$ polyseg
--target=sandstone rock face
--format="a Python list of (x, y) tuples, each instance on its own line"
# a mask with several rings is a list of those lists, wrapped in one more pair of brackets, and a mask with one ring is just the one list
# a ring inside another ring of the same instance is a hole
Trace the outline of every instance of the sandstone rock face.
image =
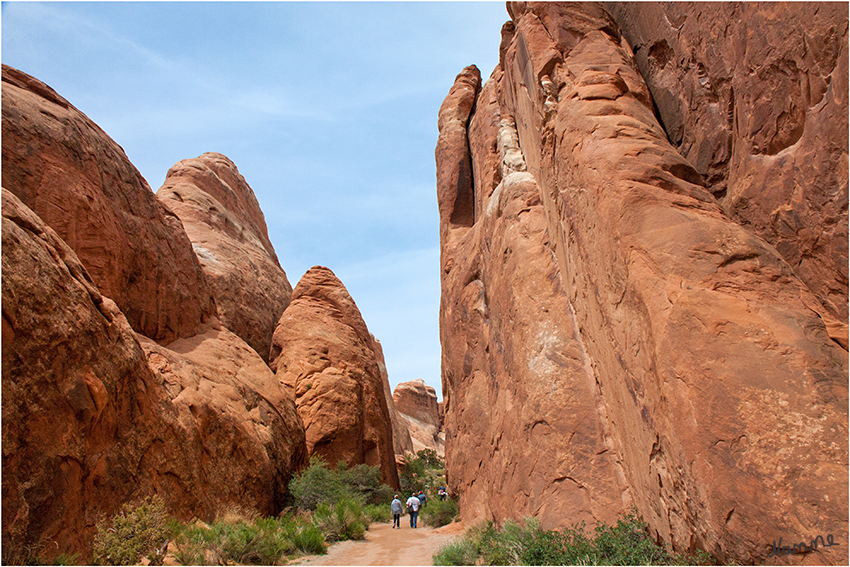
[(396, 386), (392, 396), (397, 410), (405, 421), (411, 438), (414, 453), (426, 448), (436, 451), (439, 456), (443, 457), (445, 453), (445, 436), (442, 430), (441, 418), (437, 400), (436, 392), (433, 387), (429, 386), (421, 378), (401, 383)]
[(3, 363), (3, 558), (12, 561), (27, 549), (41, 549), (49, 556), (60, 551), (89, 557), (94, 529), (100, 519), (114, 515), (123, 503), (148, 494), (161, 494), (171, 513), (187, 520), (197, 516), (210, 521), (221, 506), (237, 503), (267, 515), (279, 513), (290, 476), (307, 463), (303, 425), (292, 400), (260, 357), (240, 339), (225, 329), (211, 327), (194, 337), (173, 342), (167, 349), (133, 331), (115, 303), (100, 294), (74, 252), (37, 216), (8, 191), (3, 190)]
[(197, 158), (180, 161), (170, 169), (163, 185), (157, 192), (157, 198), (181, 220), (212, 290), (221, 322), (249, 344), (267, 363), (274, 327), (290, 300), (292, 288), (268, 238), (264, 217), (254, 193), (231, 161), (221, 154), (207, 153)]
[(382, 387), (392, 427), (393, 447), (397, 468), (405, 462), (407, 455), (414, 453), (414, 446), (408, 426), (407, 420), (402, 417), (396, 408), (389, 382), (388, 374), (381, 344), (379, 341), (372, 336), (373, 349), (375, 353), (382, 379)]
[(821, 303), (819, 310), (834, 338), (847, 349), (848, 285), (848, 119), (846, 94), (848, 90), (848, 8), (844, 4), (666, 3), (609, 3), (609, 8), (635, 52), (635, 61), (647, 83), (671, 142), (705, 179), (707, 188), (731, 217), (774, 246)]
[(166, 348), (139, 335), (139, 340), (165, 399), (161, 405), (163, 419), (178, 438), (176, 443), (157, 447), (147, 455), (148, 461), (142, 463), (143, 474), (152, 469), (152, 480), (157, 492), (168, 494), (172, 501), (172, 508), (188, 518), (192, 516), (210, 519), (226, 504), (237, 504), (267, 516), (280, 513), (291, 475), (308, 464), (304, 428), (292, 398), (258, 354), (240, 338), (228, 330), (214, 325), (198, 335), (173, 342)]
[[(2, 207), (2, 346), (3, 550), (5, 563), (26, 549), (54, 541), (67, 552), (85, 552), (99, 515), (113, 515), (118, 504), (141, 491), (135, 465), (158, 428), (138, 429), (139, 422), (150, 416), (151, 404), (144, 392), (153, 388), (154, 380), (132, 330), (113, 302), (100, 294), (77, 256), (43, 221), (4, 188)], [(52, 543), (44, 548), (48, 554), (57, 552)], [(174, 440), (164, 437), (160, 443)]]
[(363, 463), (380, 468), (383, 482), (395, 487), (399, 486), (393, 447), (392, 427), (373, 339), (355, 303), (342, 283), (328, 268), (318, 266), (310, 269), (301, 279), (293, 292), (291, 303), (280, 318), (273, 337), (270, 360), (278, 379), (292, 394), (305, 427), (307, 447), (310, 455), (321, 455), (332, 467), (341, 460), (352, 466)]
[[(544, 526), (567, 525), (584, 518), (609, 519), (633, 503), (658, 537), (679, 550), (703, 548), (722, 561), (766, 562), (774, 540), (810, 541), (822, 532), (834, 533), (837, 542), (847, 540), (847, 353), (829, 337), (820, 301), (774, 246), (722, 207), (692, 164), (674, 149), (653, 113), (653, 99), (613, 18), (596, 4), (511, 4), (500, 50), (500, 65), (482, 88), (469, 67), (459, 75), (440, 112), (440, 133), (436, 153), (441, 221), (443, 385), (447, 439), (446, 456), (450, 488), (459, 494), (464, 520), (540, 515)], [(796, 562), (847, 563), (847, 550), (838, 546), (791, 558)], [(846, 107), (847, 95), (834, 80), (836, 99)], [(511, 487), (529, 492), (517, 499)], [(547, 516), (547, 506), (561, 509)]]
[(215, 307), (201, 269), (179, 220), (157, 201), (146, 182), (127, 158), (122, 149), (87, 117), (43, 83), (4, 64), (2, 72), (2, 166), (4, 186), (37, 214), (75, 251), (100, 291), (114, 300), (135, 330), (160, 342), (193, 335), (206, 317), (215, 313)]

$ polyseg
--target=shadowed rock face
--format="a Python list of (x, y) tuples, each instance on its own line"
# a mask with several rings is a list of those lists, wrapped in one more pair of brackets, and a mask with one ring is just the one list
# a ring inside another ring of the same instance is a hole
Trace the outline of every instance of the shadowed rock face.
[(3, 185), (40, 217), (74, 250), (100, 291), (115, 301), (134, 330), (162, 343), (193, 335), (206, 317), (215, 314), (215, 306), (205, 279), (180, 220), (158, 202), (148, 185), (117, 144), (89, 119), (46, 85), (19, 71), (4, 65), (2, 72), (2, 159)]
[(846, 4), (772, 3), (608, 3), (608, 7), (635, 52), (635, 60), (652, 94), (660, 119), (674, 146), (697, 170), (729, 216), (774, 246), (819, 300), (819, 310), (833, 338), (847, 349), (848, 285), (848, 119), (846, 98), (848, 75), (848, 10)]
[(221, 322), (250, 345), (267, 363), (271, 344), (271, 338), (278, 320), (289, 303), (292, 289), (269, 240), (263, 214), (252, 190), (231, 161), (221, 154), (207, 153), (197, 158), (180, 161), (170, 169), (163, 185), (157, 192), (157, 198), (181, 220), (212, 291)]
[[(847, 540), (847, 353), (830, 338), (820, 300), (772, 244), (720, 204), (697, 169), (670, 144), (653, 111), (653, 101), (615, 20), (597, 4), (511, 4), (500, 50), (500, 64), (486, 84), (480, 87), (474, 67), (460, 73), (441, 110), (436, 154), (441, 224), (443, 381), (449, 486), (459, 495), (464, 520), (539, 515), (545, 527), (565, 526), (582, 519), (609, 520), (633, 503), (658, 537), (682, 551), (699, 546), (723, 561), (766, 562), (773, 540), (809, 540), (826, 531)], [(847, 548), (831, 547), (793, 560), (845, 564)], [(836, 98), (847, 113), (847, 89), (835, 80)], [(726, 195), (737, 194), (731, 179)]]
[(445, 436), (442, 430), (442, 422), (435, 390), (421, 379), (416, 379), (411, 381), (399, 383), (393, 393), (393, 398), (396, 408), (406, 423), (412, 442), (414, 453), (427, 448), (436, 451), (439, 456), (443, 457), (445, 452)]
[(273, 337), (270, 360), (278, 379), (292, 394), (305, 427), (307, 446), (310, 455), (321, 455), (332, 467), (341, 460), (352, 466), (363, 463), (380, 468), (383, 482), (394, 487), (399, 487), (393, 444), (393, 431), (373, 339), (355, 303), (342, 283), (328, 268), (318, 266), (310, 269), (301, 279), (292, 294), (292, 301), (279, 320)]

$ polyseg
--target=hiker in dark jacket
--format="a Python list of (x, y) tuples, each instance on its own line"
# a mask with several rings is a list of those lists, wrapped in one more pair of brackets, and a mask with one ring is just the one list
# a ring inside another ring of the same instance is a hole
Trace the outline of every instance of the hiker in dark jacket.
[(424, 492), (420, 491), (418, 497), (419, 501), (420, 499), (421, 507), (424, 508), (426, 506), (427, 502), (427, 497)]

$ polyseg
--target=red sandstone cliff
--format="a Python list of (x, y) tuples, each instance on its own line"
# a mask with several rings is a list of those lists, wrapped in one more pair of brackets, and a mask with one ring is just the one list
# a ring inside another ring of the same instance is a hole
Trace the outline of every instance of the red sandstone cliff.
[[(817, 117), (795, 138), (805, 105), (781, 119), (785, 89), (771, 90), (749, 77), (750, 90), (742, 92), (729, 154), (733, 170), (722, 171), (718, 154), (694, 168), (689, 144), (673, 146), (653, 112), (653, 99), (616, 20), (596, 4), (511, 4), (500, 50), (500, 64), (484, 86), (474, 66), (461, 72), (440, 110), (436, 161), (441, 240), (443, 379), (449, 484), (460, 500), (464, 521), (538, 515), (545, 527), (564, 526), (578, 520), (610, 520), (633, 503), (658, 537), (679, 550), (703, 548), (722, 561), (765, 562), (775, 539), (809, 540), (826, 531), (847, 540), (847, 356), (835, 318), (846, 320), (846, 267), (840, 259), (847, 222), (846, 127), (817, 134)], [(811, 246), (806, 234), (776, 240), (764, 221), (798, 208), (826, 218), (823, 247)], [(816, 49), (831, 54), (823, 65), (846, 56), (847, 7), (813, 21), (833, 46)], [(825, 112), (847, 120), (846, 64), (837, 65), (821, 102)], [(714, 136), (730, 126), (724, 111), (719, 122), (702, 110), (685, 113), (682, 137)], [(799, 186), (800, 200), (780, 191), (769, 197), (759, 177), (785, 173)], [(757, 55), (768, 43), (737, 44), (739, 59), (769, 75), (772, 58)], [(835, 157), (843, 166), (824, 165), (822, 178), (811, 169), (789, 165), (814, 150)], [(847, 548), (833, 547), (793, 560), (846, 564)], [(817, 252), (805, 268), (786, 252), (795, 246)], [(779, 134), (746, 118), (772, 116)], [(788, 25), (793, 15), (779, 21), (756, 17), (755, 26)], [(705, 34), (701, 44), (708, 54), (715, 39)], [(641, 9), (630, 5), (621, 12), (634, 15)]]
[(383, 483), (399, 487), (393, 442), (393, 430), (374, 341), (354, 301), (340, 280), (326, 267), (316, 266), (307, 271), (296, 286), (289, 306), (281, 316), (273, 336), (270, 360), (278, 379), (294, 397), (296, 406), (305, 426), (307, 447), (310, 454), (320, 455), (333, 467), (341, 460), (352, 466), (363, 463), (380, 468)]
[(268, 238), (264, 216), (253, 192), (232, 161), (220, 154), (207, 153), (197, 158), (180, 161), (170, 169), (163, 185), (157, 192), (157, 198), (181, 220), (211, 288), (221, 322), (250, 345), (267, 362), (276, 323), (289, 303), (292, 288)]
[[(161, 494), (171, 513), (186, 520), (196, 517), (211, 520), (221, 507), (236, 503), (268, 516), (280, 512), (290, 476), (306, 464), (305, 430), (292, 399), (254, 349), (218, 323), (205, 279), (180, 220), (159, 203), (118, 146), (94, 124), (44, 84), (16, 70), (3, 67), (3, 182), (14, 190), (3, 191), (2, 300), (3, 523), (2, 530), (4, 561), (26, 556), (26, 550), (42, 550), (45, 562), (60, 551), (88, 558), (95, 525), (100, 519), (114, 515), (123, 503), (148, 494)], [(104, 295), (104, 288), (117, 295), (121, 303)], [(247, 258), (230, 256), (237, 265)]]

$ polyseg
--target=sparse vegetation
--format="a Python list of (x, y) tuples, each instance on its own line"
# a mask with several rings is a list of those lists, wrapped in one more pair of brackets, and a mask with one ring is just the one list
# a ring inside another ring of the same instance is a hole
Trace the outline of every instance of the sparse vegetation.
[(98, 524), (93, 546), (94, 559), (98, 564), (119, 565), (129, 565), (138, 563), (145, 556), (154, 564), (161, 562), (169, 536), (169, 524), (163, 501), (157, 497), (148, 497), (139, 502), (124, 505), (120, 513), (108, 521), (103, 521)]
[(449, 524), (456, 518), (459, 513), (459, 509), (457, 503), (453, 500), (447, 500), (443, 501), (435, 497), (428, 499), (427, 506), (422, 509), (420, 513), (423, 521), (428, 525), (434, 527), (440, 527)]
[(603, 523), (597, 526), (592, 537), (586, 536), (583, 523), (561, 531), (543, 531), (535, 519), (526, 519), (522, 524), (507, 520), (500, 529), (490, 522), (474, 527), (463, 537), (441, 548), (434, 557), (434, 565), (659, 565), (710, 564), (710, 556), (701, 551), (694, 555), (672, 554), (649, 538), (646, 523), (633, 511), (617, 521), (616, 525), (610, 526)]

